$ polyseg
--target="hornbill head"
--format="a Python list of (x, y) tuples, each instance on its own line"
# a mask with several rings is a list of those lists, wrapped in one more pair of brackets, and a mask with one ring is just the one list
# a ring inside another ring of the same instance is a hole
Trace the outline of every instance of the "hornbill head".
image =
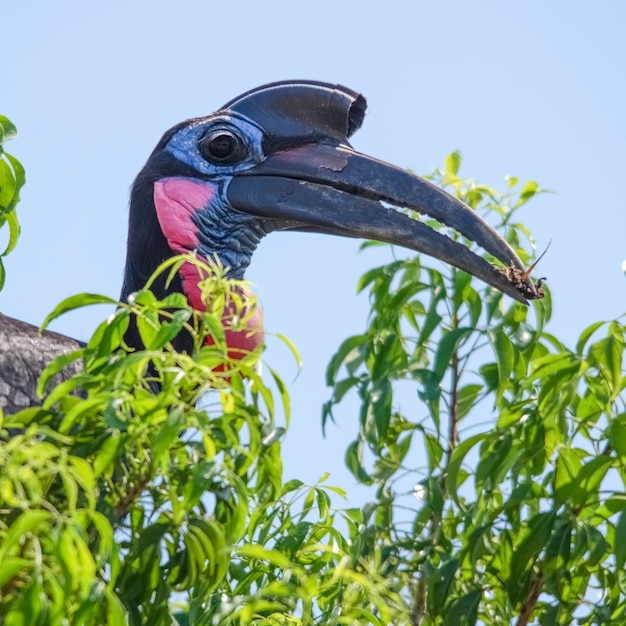
[[(510, 272), (503, 272), (457, 241), (392, 207), (414, 210), (437, 221), (473, 241), (519, 275), (525, 271), (520, 259), (501, 236), (465, 204), (423, 179), (394, 166), (354, 151), (348, 139), (361, 126), (367, 105), (363, 96), (345, 87), (314, 81), (287, 81), (265, 85), (235, 98), (211, 115), (182, 122), (165, 133), (135, 181), (131, 196), (127, 259), (122, 300), (141, 287), (161, 262), (172, 255), (193, 251), (202, 257), (218, 257), (234, 278), (241, 278), (260, 239), (269, 232), (296, 230), (378, 240), (422, 252), (460, 268), (519, 301), (539, 296), (529, 277), (513, 282)], [(183, 266), (177, 279), (168, 288), (163, 281), (155, 291), (183, 291), (195, 308), (202, 308), (197, 269)], [(230, 339), (238, 349), (251, 349), (262, 341), (261, 333), (248, 333), (247, 338)]]

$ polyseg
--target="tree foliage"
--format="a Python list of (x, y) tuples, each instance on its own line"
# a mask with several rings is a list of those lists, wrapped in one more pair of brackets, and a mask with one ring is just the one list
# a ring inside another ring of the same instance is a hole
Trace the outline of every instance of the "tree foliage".
[[(345, 460), (357, 480), (372, 487), (372, 501), (359, 508), (336, 508), (344, 491), (328, 485), (325, 471), (316, 486), (282, 478), (280, 440), (290, 418), (288, 389), (268, 364), (260, 376), (261, 350), (231, 361), (224, 340), (224, 325), (242, 329), (250, 312), (238, 299), (240, 284), (224, 277), (224, 268), (212, 262), (203, 285), (208, 311), (194, 312), (180, 294), (158, 301), (147, 286), (98, 327), (85, 347), (52, 363), (40, 380), (43, 404), (0, 419), (0, 620), (9, 626), (56, 624), (332, 625), (337, 624), (601, 624), (626, 622), (624, 593), (626, 413), (621, 395), (625, 328), (621, 321), (597, 323), (584, 330), (573, 349), (545, 329), (551, 317), (551, 294), (528, 310), (462, 272), (418, 256), (375, 268), (363, 275), (358, 288), (369, 293), (372, 311), (366, 329), (342, 343), (326, 371), (333, 395), (323, 410), (323, 420), (352, 420), (358, 428)], [(535, 245), (517, 215), (541, 188), (510, 178), (504, 193), (459, 177), (460, 155), (454, 152), (432, 178), (494, 221), (525, 261), (531, 261), (523, 247)], [(24, 172), (13, 157), (7, 157), (0, 202), (13, 246), (17, 232), (15, 207)], [(81, 306), (112, 300), (82, 293), (61, 303), (48, 319)], [(53, 388), (54, 374), (73, 359), (83, 359), (83, 372)], [(124, 345), (124, 332), (134, 322), (147, 349), (133, 352)], [(172, 350), (171, 340), (180, 332), (191, 333), (194, 348), (185, 355)], [(358, 415), (346, 415), (345, 397), (357, 397)], [(185, 258), (168, 261), (158, 272), (172, 273)], [(15, 129), (1, 118), (6, 139)]]
[(4, 150), (4, 143), (16, 136), (17, 132), (15, 127), (8, 118), (0, 115), (0, 230), (6, 225), (8, 229), (8, 241), (0, 255), (0, 291), (5, 283), (5, 272), (3, 258), (15, 248), (19, 235), (19, 225), (15, 208), (19, 200), (20, 190), (25, 183), (25, 172), (20, 162)]
[[(621, 320), (593, 324), (582, 332), (575, 348), (569, 348), (546, 329), (552, 310), (550, 293), (530, 309), (509, 300), (455, 268), (441, 266), (426, 258), (411, 258), (373, 269), (363, 276), (358, 287), (369, 292), (371, 307), (370, 323), (362, 334), (347, 339), (333, 358), (326, 374), (334, 393), (324, 412), (325, 420), (334, 415), (346, 392), (355, 391), (360, 401), (358, 434), (345, 455), (348, 466), (359, 481), (377, 487), (366, 534), (373, 544), (386, 544), (395, 579), (410, 603), (412, 624), (601, 624), (626, 622), (624, 583), (626, 440), (622, 366), (626, 330)], [(454, 152), (432, 178), (489, 218), (527, 261), (522, 243), (534, 244), (517, 214), (540, 189), (537, 183), (509, 178), (505, 193), (458, 177), (460, 155)]]

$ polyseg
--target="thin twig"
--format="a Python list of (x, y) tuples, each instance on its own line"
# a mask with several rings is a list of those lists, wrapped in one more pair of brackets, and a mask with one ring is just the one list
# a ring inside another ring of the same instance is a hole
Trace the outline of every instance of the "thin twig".
[(518, 620), (516, 626), (527, 626), (535, 609), (539, 596), (542, 590), (542, 573), (540, 571), (535, 574), (531, 583), (526, 597), (523, 602)]
[(118, 518), (123, 518), (129, 511), (131, 506), (142, 493), (149, 482), (151, 477), (151, 473), (149, 470), (144, 476), (140, 478), (125, 496), (120, 499), (115, 508)]
[[(447, 491), (445, 481), (446, 470), (458, 441), (458, 387), (460, 379), (460, 361), (458, 352), (455, 348), (451, 360), (452, 374), (450, 396), (450, 409), (448, 435), (448, 446), (444, 468), (440, 481), (440, 487), (444, 498)], [(412, 604), (410, 616), (411, 626), (420, 626), (426, 613), (426, 596), (427, 592), (423, 571), (418, 571), (418, 579), (412, 594)], [(429, 521), (429, 542), (431, 546), (437, 542), (441, 520), (438, 515), (432, 514)], [(457, 328), (459, 321), (455, 312), (452, 316), (452, 329)]]
[[(460, 361), (458, 351), (456, 348), (452, 354), (451, 363), (451, 371), (450, 410), (448, 436), (448, 448), (446, 457), (444, 475), (449, 465), (452, 454), (458, 442), (458, 390), (460, 375)], [(458, 319), (456, 313), (452, 317), (452, 330), (458, 328)], [(446, 488), (442, 480), (442, 489)]]
[(410, 620), (411, 626), (420, 626), (421, 623), (426, 611), (426, 584), (423, 576), (422, 576), (420, 571), (418, 574), (419, 577), (418, 582), (414, 589), (414, 592), (412, 596), (412, 604), (410, 616)]

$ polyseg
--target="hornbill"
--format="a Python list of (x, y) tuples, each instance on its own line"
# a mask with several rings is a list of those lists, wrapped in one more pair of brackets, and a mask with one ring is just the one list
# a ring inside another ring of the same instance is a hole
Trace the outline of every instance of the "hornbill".
[[(286, 81), (268, 84), (242, 94), (211, 115), (182, 122), (165, 132), (133, 184), (130, 201), (128, 242), (121, 301), (125, 301), (146, 282), (156, 268), (169, 257), (194, 250), (200, 257), (218, 257), (233, 278), (242, 278), (260, 239), (272, 231), (305, 231), (384, 241), (422, 252), (468, 272), (519, 301), (540, 297), (518, 257), (506, 242), (469, 207), (432, 184), (401, 169), (355, 151), (348, 140), (362, 124), (366, 108), (365, 97), (345, 87), (316, 81)], [(39, 374), (53, 356), (79, 348), (80, 342), (51, 332), (38, 333), (35, 327), (7, 317), (0, 317), (0, 404), (7, 414), (39, 402), (34, 391)], [(197, 268), (190, 263), (182, 265), (172, 283), (155, 283), (155, 296), (164, 297), (168, 291), (183, 292), (194, 307), (202, 308)], [(416, 211), (465, 236), (503, 263), (505, 271), (497, 268), (460, 243), (393, 207)], [(230, 350), (251, 350), (263, 341), (260, 315), (252, 320), (258, 332), (232, 333), (226, 338)], [(139, 334), (131, 327), (126, 338), (129, 347), (141, 348)]]

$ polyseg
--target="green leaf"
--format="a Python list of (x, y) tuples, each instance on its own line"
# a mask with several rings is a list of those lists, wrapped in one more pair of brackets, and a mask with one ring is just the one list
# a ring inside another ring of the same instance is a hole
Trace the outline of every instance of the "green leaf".
[(195, 536), (202, 551), (195, 556), (203, 569), (203, 578), (211, 592), (224, 578), (230, 561), (230, 555), (223, 532), (214, 519), (210, 518), (194, 518), (189, 521), (188, 533)]
[(433, 570), (429, 577), (429, 586), (431, 591), (429, 601), (435, 611), (441, 610), (439, 608), (445, 605), (453, 585), (460, 563), (458, 559), (451, 559), (442, 565), (439, 569)]
[(624, 349), (624, 337), (622, 328), (618, 323), (612, 322), (609, 326), (609, 334), (607, 338), (607, 343), (605, 351), (606, 364), (611, 376), (613, 386), (617, 389), (621, 388), (622, 374), (622, 364)]
[(117, 626), (128, 622), (128, 614), (126, 608), (113, 589), (107, 588), (104, 589), (106, 601), (106, 606), (107, 626)]
[(15, 622), (20, 626), (28, 624), (41, 624), (40, 617), (42, 613), (43, 603), (45, 596), (43, 592), (43, 587), (41, 574), (37, 571), (36, 575), (32, 576), (22, 594), (19, 609), (19, 621)]
[(454, 151), (445, 157), (444, 162), (444, 166), (447, 172), (455, 176), (457, 175), (462, 159), (460, 151)]
[(562, 503), (574, 496), (574, 491), (578, 492), (574, 498), (576, 502), (581, 500), (581, 489), (578, 480), (579, 473), (582, 467), (582, 463), (579, 452), (563, 446), (559, 451), (559, 455), (556, 462), (555, 483), (555, 495), (557, 502)]
[(570, 497), (572, 502), (576, 505), (588, 505), (598, 500), (598, 490), (609, 469), (613, 466), (613, 460), (605, 454), (592, 459), (583, 465), (576, 478), (576, 488), (571, 491)]
[(281, 495), (285, 495), (288, 493), (299, 490), (304, 484), (302, 480), (296, 479), (292, 479), (285, 483), (283, 486)]
[(0, 160), (0, 212), (9, 211), (14, 199), (16, 192), (16, 182), (11, 168), (7, 162), (3, 160)]
[(157, 309), (157, 299), (153, 292), (146, 288), (136, 291), (128, 297), (129, 304), (136, 305), (150, 309)]
[(191, 316), (192, 312), (186, 309), (173, 312), (171, 320), (162, 322), (157, 332), (152, 338), (151, 343), (146, 345), (146, 349), (151, 350), (158, 350), (162, 348), (168, 343), (172, 341), (181, 331)]
[(594, 567), (608, 556), (609, 545), (602, 532), (597, 528), (589, 524), (585, 524), (584, 529), (587, 535), (587, 541), (588, 551), (587, 564), (590, 568)]
[(475, 405), (478, 397), (482, 391), (484, 387), (482, 384), (469, 384), (460, 388), (457, 393), (457, 419), (463, 419)]
[(507, 471), (513, 463), (516, 456), (516, 452), (513, 448), (513, 439), (511, 435), (507, 433), (503, 433), (500, 437), (490, 439), (485, 441), (481, 447), (480, 460), (475, 471), (475, 479), (477, 486), (483, 487), (489, 491), (496, 488), (498, 484), (502, 481)]
[(498, 371), (499, 385), (502, 386), (508, 381), (515, 364), (515, 349), (511, 341), (504, 330), (489, 331), (489, 337), (495, 354)]
[(487, 363), (479, 366), (479, 372), (485, 383), (488, 392), (495, 390), (498, 386), (499, 381), (498, 368), (497, 363)]
[(433, 371), (425, 369), (417, 369), (412, 372), (414, 377), (422, 384), (422, 388), (418, 392), (418, 396), (427, 403), (433, 421), (438, 434), (440, 433), (440, 425), (439, 402), (441, 398), (442, 389), (439, 379)]
[(348, 447), (346, 451), (345, 460), (346, 465), (359, 482), (366, 484), (372, 484), (372, 479), (366, 471), (364, 467), (363, 458), (363, 444), (359, 441), (353, 441)]
[(357, 526), (362, 525), (364, 521), (363, 511), (359, 508), (354, 507), (352, 508), (347, 508), (341, 510), (342, 517), (343, 516), (350, 520)]
[(51, 361), (42, 372), (37, 383), (37, 393), (39, 397), (43, 397), (49, 383), (54, 376), (58, 374), (68, 366), (77, 360), (83, 357), (84, 353), (84, 349), (82, 349), (66, 354), (62, 354)]
[(221, 319), (214, 315), (207, 312), (203, 317), (203, 324), (205, 325), (209, 335), (214, 343), (215, 347), (220, 351), (222, 355), (226, 355), (227, 348), (225, 330), (224, 325)]
[(355, 388), (359, 386), (360, 379), (355, 377), (351, 377), (335, 382), (333, 386), (332, 399), (332, 404), (338, 403), (342, 400), (346, 393)]
[(174, 292), (166, 295), (160, 302), (160, 308), (166, 308), (177, 309), (189, 307), (187, 299), (184, 294), (178, 292)]
[(169, 530), (168, 525), (164, 523), (154, 523), (144, 528), (141, 533), (139, 540), (136, 544), (136, 548), (141, 552), (148, 550), (152, 546), (157, 545), (161, 542), (162, 538)]
[(276, 550), (267, 549), (257, 545), (247, 544), (237, 548), (237, 553), (242, 556), (246, 556), (270, 563), (277, 566), (285, 569), (289, 567), (291, 564), (290, 560), (282, 553)]
[(40, 510), (30, 510), (20, 514), (10, 527), (3, 540), (0, 544), (0, 563), (4, 562), (7, 556), (20, 552), (24, 536), (33, 530), (37, 529), (41, 532), (52, 516), (48, 511)]
[(59, 427), (59, 432), (64, 434), (68, 432), (77, 421), (86, 414), (96, 414), (100, 413), (104, 407), (105, 401), (101, 398), (97, 397), (90, 399), (82, 400), (74, 405), (64, 416)]
[(599, 328), (603, 326), (607, 322), (601, 321), (592, 324), (585, 329), (580, 335), (578, 342), (577, 342), (575, 351), (577, 355), (582, 356), (585, 347), (590, 338)]
[[(374, 293), (383, 288), (385, 293), (389, 293), (389, 286), (393, 277), (397, 272), (406, 267), (407, 261), (400, 260), (378, 267), (374, 268), (365, 273), (359, 280), (357, 284), (357, 293), (361, 293), (366, 287), (373, 284), (372, 291)], [(378, 244), (374, 242), (369, 242), (375, 245)], [(366, 245), (365, 243), (362, 248)]]
[(553, 529), (557, 514), (555, 510), (536, 514), (529, 522), (526, 534), (521, 543), (517, 546), (512, 558), (511, 565), (511, 580), (514, 585), (518, 581), (522, 581), (534, 563), (540, 553), (547, 544)]
[(0, 255), (1, 256), (6, 256), (15, 249), (20, 235), (20, 228), (17, 215), (14, 209), (5, 214), (6, 219), (9, 229), (9, 238), (4, 251)]
[(454, 268), (452, 271), (453, 287), (453, 297), (455, 310), (458, 311), (464, 301), (469, 290), (469, 287), (472, 281), (472, 275), (465, 271)]
[(49, 325), (51, 321), (57, 318), (67, 312), (86, 306), (98, 304), (118, 305), (117, 301), (104, 295), (87, 293), (77, 294), (79, 295), (70, 296), (57, 305), (53, 311), (46, 317), (40, 328), (41, 331)]
[(323, 489), (317, 488), (315, 490), (317, 504), (320, 518), (324, 518), (326, 516), (330, 508), (330, 499), (328, 495)]
[(613, 548), (616, 560), (616, 571), (622, 571), (626, 564), (626, 511), (622, 511), (615, 526), (615, 535), (613, 543)]
[(534, 361), (532, 365), (532, 370), (528, 378), (531, 381), (548, 378), (555, 373), (568, 377), (578, 371), (580, 364), (579, 359), (574, 355), (568, 352), (556, 354), (549, 354)]
[(444, 295), (440, 293), (438, 294), (433, 294), (427, 313), (424, 320), (418, 340), (418, 345), (425, 345), (433, 332), (435, 330), (439, 327), (443, 318), (438, 312), (436, 307), (439, 301)]
[(275, 336), (283, 342), (289, 349), (296, 362), (298, 370), (299, 371), (302, 369), (303, 363), (300, 355), (294, 343), (288, 338), (284, 334), (277, 333)]
[(368, 406), (368, 413), (375, 425), (377, 431), (378, 437), (381, 442), (386, 439), (391, 419), (392, 403), (393, 394), (391, 384), (388, 379), (381, 379), (377, 381), (370, 394)]
[(4, 153), (7, 159), (12, 166), (15, 178), (16, 187), (18, 190), (22, 188), (26, 182), (26, 177), (24, 168), (18, 159), (7, 153)]
[(19, 557), (12, 557), (1, 560), (0, 564), (0, 587), (3, 587), (8, 581), (16, 576), (20, 571), (28, 572), (32, 566), (32, 562), (28, 559)]
[(471, 626), (477, 623), (478, 610), (482, 597), (482, 590), (475, 590), (455, 599), (446, 614), (443, 624), (445, 626)]
[(444, 451), (443, 447), (437, 438), (433, 435), (427, 432), (424, 432), (424, 442), (428, 459), (428, 465), (431, 472), (438, 467), (443, 457)]
[(156, 342), (157, 334), (161, 326), (156, 313), (147, 309), (140, 312), (136, 317), (136, 324), (142, 344), (149, 350)]
[(6, 116), (0, 115), (0, 145), (16, 137), (17, 135), (17, 130), (15, 126)]
[(520, 180), (516, 177), (507, 175), (506, 177), (505, 175), (505, 179), (507, 182), (508, 188), (511, 189), (517, 185), (519, 181)]
[(534, 195), (540, 191), (539, 184), (535, 181), (530, 180), (525, 183), (522, 188), (520, 193), (518, 202), (516, 203), (514, 208), (518, 208), (530, 200)]
[(64, 402), (71, 395), (76, 395), (80, 393), (81, 385), (86, 379), (84, 375), (76, 375), (55, 386), (48, 394), (45, 398), (42, 407), (47, 411), (53, 410), (53, 408), (57, 403)]
[(67, 471), (61, 471), (59, 473), (63, 483), (66, 505), (70, 515), (75, 515), (78, 497), (78, 487), (77, 483)]
[(446, 479), (446, 484), (451, 497), (455, 500), (458, 505), (461, 506), (458, 497), (458, 489), (460, 485), (459, 480), (462, 464), (466, 456), (472, 448), (484, 440), (488, 435), (488, 433), (479, 433), (460, 442), (454, 449), (450, 456), (450, 460), (448, 464)]
[(108, 360), (115, 351), (122, 347), (124, 338), (130, 324), (131, 314), (129, 310), (125, 308), (118, 308), (115, 313), (98, 327), (88, 345), (88, 351), (95, 349), (94, 360), (87, 359), (88, 367), (93, 366), (94, 362), (98, 362), (102, 359)]
[(13, 197), (6, 207), (7, 211), (14, 213), (14, 219), (17, 223), (17, 218), (14, 210), (20, 199), (20, 191), (26, 181), (25, 172), (24, 168), (16, 158), (5, 152), (5, 156), (11, 165), (13, 171), (14, 189)]
[(462, 345), (464, 339), (473, 332), (473, 328), (456, 328), (444, 334), (437, 347), (434, 370), (440, 381), (442, 379), (450, 363), (453, 353), (458, 350), (459, 346)]
[(626, 414), (622, 413), (614, 419), (610, 421), (607, 431), (611, 448), (621, 457), (626, 457)]

